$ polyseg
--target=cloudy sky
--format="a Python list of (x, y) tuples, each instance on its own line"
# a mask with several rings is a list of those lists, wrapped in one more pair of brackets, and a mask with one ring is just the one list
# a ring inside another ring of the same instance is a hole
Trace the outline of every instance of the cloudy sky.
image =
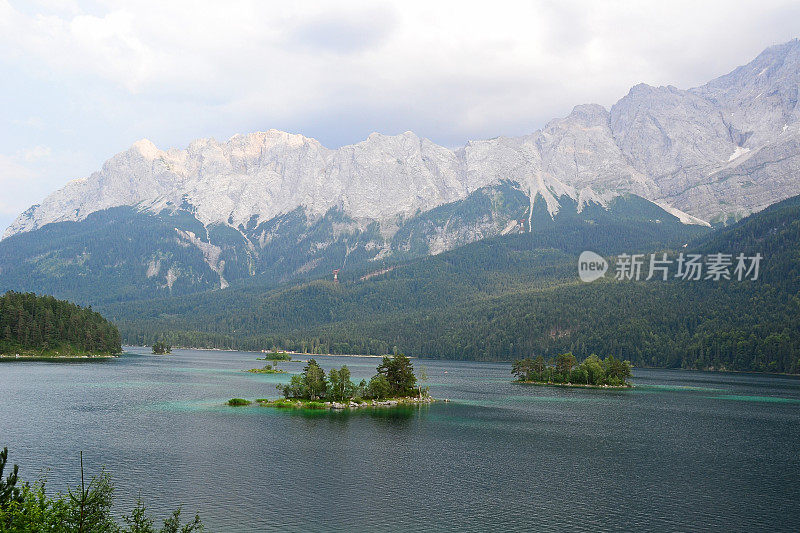
[(749, 61), (767, 46), (799, 37), (800, 5), (795, 1), (688, 1), (653, 2), (541, 1), (507, 2), (423, 1), (305, 2), (233, 1), (42, 0), (23, 2), (0, 0), (0, 225), (3, 229), (22, 211), (71, 179), (88, 175), (106, 159), (144, 137), (161, 148), (184, 147), (198, 136), (225, 139), (236, 133), (275, 128), (312, 136), (331, 148), (360, 141), (373, 131), (394, 134), (408, 130), (455, 148), (470, 139), (530, 133), (580, 103), (612, 104), (637, 83), (693, 87)]

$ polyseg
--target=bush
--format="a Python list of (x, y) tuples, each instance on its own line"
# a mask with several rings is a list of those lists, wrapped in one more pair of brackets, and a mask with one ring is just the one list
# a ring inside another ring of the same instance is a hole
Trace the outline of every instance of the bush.
[(247, 406), (251, 404), (252, 403), (248, 400), (241, 398), (233, 398), (229, 400), (228, 400), (227, 404), (230, 406)]
[[(281, 408), (295, 407), (298, 405), (297, 402), (287, 399), (280, 399), (276, 400), (270, 404), (271, 406)], [(266, 401), (269, 402), (269, 400)]]
[[(541, 356), (534, 360), (530, 358), (512, 362), (512, 373), (517, 377), (542, 383), (587, 385), (604, 386), (629, 386), (627, 380), (632, 374), (632, 367), (629, 361), (618, 359), (610, 355), (604, 361), (594, 354), (592, 354), (574, 368), (574, 357), (568, 353), (559, 356), (554, 363), (546, 364)], [(541, 365), (547, 365), (540, 370)]]
[(263, 358), (256, 358), (260, 360), (281, 361), (291, 361), (292, 358), (290, 354), (283, 352), (279, 352), (275, 351), (277, 352), (273, 352), (266, 354)]

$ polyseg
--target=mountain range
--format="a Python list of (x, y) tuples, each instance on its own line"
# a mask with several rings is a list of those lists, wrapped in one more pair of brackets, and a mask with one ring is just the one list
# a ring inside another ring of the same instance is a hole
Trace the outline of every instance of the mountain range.
[(330, 150), (311, 138), (274, 130), (235, 136), (225, 142), (197, 139), (185, 149), (162, 150), (146, 139), (108, 160), (98, 172), (71, 182), (19, 216), (0, 240), (0, 288), (46, 291), (87, 303), (121, 301), (223, 288), (235, 283), (258, 283), (268, 287), (362, 265), (383, 268), (395, 261), (441, 253), (485, 238), (518, 233), (559, 234), (567, 224), (664, 228), (651, 244), (674, 246), (715, 226), (726, 224), (800, 192), (796, 173), (800, 164), (800, 40), (770, 47), (749, 63), (702, 86), (686, 90), (639, 84), (609, 109), (596, 105), (579, 105), (565, 118), (557, 119), (530, 135), (473, 141), (457, 149), (444, 148), (411, 132), (390, 136), (374, 133), (361, 143)]

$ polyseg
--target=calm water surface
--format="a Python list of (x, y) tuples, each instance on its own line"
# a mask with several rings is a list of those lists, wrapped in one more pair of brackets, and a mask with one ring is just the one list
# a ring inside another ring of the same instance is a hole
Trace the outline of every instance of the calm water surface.
[[(83, 450), (87, 472), (96, 473), (104, 466), (114, 475), (119, 513), (129, 511), (139, 493), (152, 510), (162, 515), (181, 503), (188, 515), (198, 511), (212, 531), (566, 531), (800, 531), (800, 381), (795, 377), (646, 370), (636, 370), (631, 392), (563, 389), (511, 384), (508, 364), (414, 361), (426, 367), (433, 396), (452, 400), (423, 408), (332, 413), (226, 407), (228, 397), (277, 397), (276, 383), (288, 380), (288, 375), (260, 375), (241, 372), (261, 364), (254, 353), (181, 350), (168, 357), (147, 355), (144, 349), (131, 349), (125, 356), (113, 361), (80, 363), (0, 362), (0, 446), (8, 446), (25, 480), (46, 474), (51, 491), (79, 483), (78, 453)], [(347, 363), (356, 379), (373, 375), (377, 358), (317, 357), (325, 369)], [(284, 369), (300, 371), (302, 363), (281, 363)]]

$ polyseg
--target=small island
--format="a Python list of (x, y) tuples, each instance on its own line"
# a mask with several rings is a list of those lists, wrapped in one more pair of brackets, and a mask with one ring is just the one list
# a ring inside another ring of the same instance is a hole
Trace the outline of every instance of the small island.
[[(254, 404), (264, 407), (287, 408), (328, 409), (336, 410), (367, 407), (389, 407), (428, 404), (434, 401), (427, 388), (422, 386), (421, 382), (427, 379), (423, 368), (418, 379), (416, 375), (409, 357), (399, 354), (394, 356), (384, 356), (377, 368), (377, 373), (368, 381), (362, 380), (357, 384), (352, 381), (349, 368), (345, 365), (338, 369), (331, 369), (327, 375), (315, 359), (310, 359), (300, 374), (292, 376), (290, 383), (276, 385), (284, 397), (280, 399), (257, 399)], [(232, 407), (250, 406), (254, 402), (241, 398), (233, 398), (226, 403)]]
[(288, 353), (276, 350), (271, 351), (273, 352), (263, 352), (265, 353), (264, 357), (258, 358), (256, 360), (273, 361), (273, 362), (286, 361), (287, 362), (292, 360), (292, 356)]
[(171, 345), (168, 344), (162, 341), (158, 341), (152, 345), (152, 353), (156, 355), (164, 355), (171, 354)]
[(630, 362), (621, 360), (609, 355), (604, 361), (593, 353), (578, 365), (573, 353), (569, 352), (557, 356), (555, 360), (547, 361), (541, 356), (517, 360), (512, 363), (512, 372), (517, 378), (514, 382), (529, 384), (568, 387), (597, 388), (629, 388), (633, 386), (627, 380), (632, 374), (632, 366)]
[(272, 352), (266, 352), (265, 356), (256, 360), (271, 361), (271, 365), (270, 363), (265, 364), (263, 368), (255, 368), (246, 370), (246, 372), (262, 374), (275, 374), (286, 373), (286, 371), (278, 368), (278, 362), (283, 361), (287, 362), (292, 360), (291, 355), (287, 353), (275, 350)]
[(245, 370), (245, 372), (261, 374), (279, 374), (286, 373), (286, 371), (281, 369), (277, 369), (274, 365), (266, 364), (261, 368), (254, 368)]
[(97, 312), (50, 296), (38, 296), (33, 293), (20, 293), (9, 291), (0, 297), (0, 360), (38, 359), (47, 360), (110, 358), (122, 352), (119, 330)]

